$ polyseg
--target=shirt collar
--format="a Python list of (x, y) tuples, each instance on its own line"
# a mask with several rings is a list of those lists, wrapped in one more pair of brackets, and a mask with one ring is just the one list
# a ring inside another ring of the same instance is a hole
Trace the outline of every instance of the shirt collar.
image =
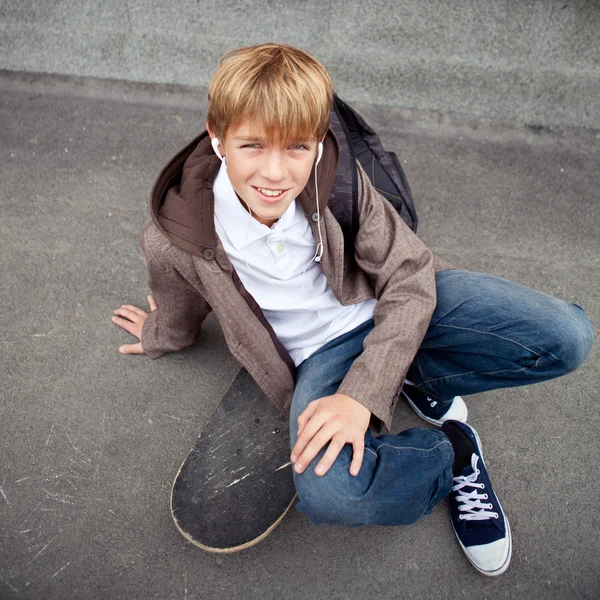
[(227, 171), (222, 164), (213, 185), (215, 216), (234, 247), (239, 250), (252, 243), (275, 232), (291, 227), (301, 219), (305, 220), (302, 210), (295, 199), (272, 228), (261, 223), (250, 215), (240, 202), (228, 176)]

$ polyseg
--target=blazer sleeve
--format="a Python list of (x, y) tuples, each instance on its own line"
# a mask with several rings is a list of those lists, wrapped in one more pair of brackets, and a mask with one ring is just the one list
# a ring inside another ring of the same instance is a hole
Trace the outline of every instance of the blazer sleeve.
[(180, 350), (195, 343), (199, 336), (202, 323), (212, 309), (206, 301), (183, 277), (168, 258), (167, 251), (172, 244), (151, 224), (142, 232), (141, 245), (144, 251), (148, 270), (148, 285), (157, 305), (157, 309), (149, 314), (143, 326), (141, 337), (142, 348), (149, 357), (158, 358), (166, 353)]
[(407, 371), (425, 336), (436, 305), (436, 288), (432, 253), (405, 223), (390, 203), (374, 189), (362, 167), (357, 162), (359, 177), (359, 227), (355, 243), (355, 255), (358, 266), (371, 280), (377, 300), (374, 312), (374, 327), (364, 340), (363, 352), (354, 362), (338, 390), (363, 404), (390, 430), (394, 408)]

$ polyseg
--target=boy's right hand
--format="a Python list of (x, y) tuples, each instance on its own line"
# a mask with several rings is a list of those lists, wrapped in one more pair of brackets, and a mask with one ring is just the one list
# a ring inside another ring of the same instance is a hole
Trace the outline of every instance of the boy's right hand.
[[(136, 337), (141, 341), (141, 333), (148, 313), (139, 308), (129, 305), (123, 305), (114, 311), (114, 315), (119, 315), (112, 317), (112, 321)], [(140, 341), (138, 343), (122, 345), (118, 350), (123, 354), (144, 354), (145, 352)], [(157, 306), (153, 297), (149, 294), (148, 299), (151, 311), (156, 310)]]

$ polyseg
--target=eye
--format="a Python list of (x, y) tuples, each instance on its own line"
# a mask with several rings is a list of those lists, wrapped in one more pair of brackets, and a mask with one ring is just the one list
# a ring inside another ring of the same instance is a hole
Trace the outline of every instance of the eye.
[(261, 146), (261, 144), (257, 143), (254, 143), (250, 144), (246, 144), (241, 147), (244, 148), (248, 148), (253, 149), (260, 148)]
[(291, 145), (291, 149), (296, 150), (309, 150), (309, 148), (305, 145), (301, 144)]

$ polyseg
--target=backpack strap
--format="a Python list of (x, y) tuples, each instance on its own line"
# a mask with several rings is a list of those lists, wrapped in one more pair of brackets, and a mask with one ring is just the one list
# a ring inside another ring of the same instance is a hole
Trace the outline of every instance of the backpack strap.
[(354, 242), (358, 228), (358, 177), (355, 153), (349, 138), (349, 133), (343, 122), (336, 111), (334, 102), (334, 108), (330, 114), (330, 127), (337, 139), (340, 148), (338, 168), (328, 203), (329, 207), (340, 226), (344, 236), (344, 251), (346, 264), (354, 260)]
[(328, 205), (341, 227), (344, 234), (345, 253), (347, 257), (353, 256), (354, 242), (358, 229), (358, 190), (356, 161), (359, 161), (376, 190), (390, 202), (410, 228), (416, 232), (418, 223), (416, 211), (408, 182), (396, 154), (385, 150), (377, 134), (356, 111), (334, 94), (334, 104), (330, 116), (330, 126), (337, 138), (340, 146), (340, 160), (338, 170)]

